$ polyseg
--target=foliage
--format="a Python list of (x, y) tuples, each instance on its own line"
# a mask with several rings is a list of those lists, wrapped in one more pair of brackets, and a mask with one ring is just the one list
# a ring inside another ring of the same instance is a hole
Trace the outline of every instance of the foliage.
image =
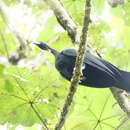
[[(31, 46), (31, 51), (28, 57), (22, 61), (16, 66), (12, 65), (8, 66), (0, 64), (0, 125), (7, 125), (9, 129), (14, 129), (21, 125), (25, 129), (38, 129), (38, 125), (42, 126), (44, 123), (51, 129), (53, 129), (58, 119), (59, 114), (65, 100), (67, 92), (69, 88), (69, 82), (63, 79), (56, 70), (54, 66), (54, 58), (52, 55), (45, 52), (42, 58), (44, 62), (40, 67), (36, 67), (29, 63), (39, 52), (40, 50), (32, 45)], [(88, 42), (106, 59), (120, 68), (130, 71), (129, 62), (129, 46), (130, 36), (129, 38), (130, 30), (129, 21), (130, 17), (129, 13), (130, 7), (130, 3), (128, 2), (116, 8), (111, 8), (105, 0), (98, 1), (96, 0), (92, 0), (92, 9), (91, 16), (92, 22), (89, 28), (89, 32)], [(64, 130), (111, 130), (116, 128), (121, 122), (125, 115), (121, 110), (112, 96), (109, 89), (98, 89), (79, 86), (67, 120), (64, 126)], [(47, 8), (42, 0), (37, 1), (33, 0), (21, 2), (15, 1), (11, 2), (8, 0), (3, 0), (7, 7), (12, 9), (12, 14), (15, 7), (17, 14), (15, 19), (12, 18), (18, 32), (25, 40), (32, 40), (45, 41), (55, 49), (59, 51), (66, 48), (76, 48), (72, 44), (66, 32), (61, 28), (53, 14)], [(1, 17), (0, 20), (0, 41), (1, 44), (0, 51), (1, 56), (6, 57), (17, 48), (18, 44)], [(85, 0), (62, 0), (63, 4), (68, 12), (76, 23), (79, 28), (82, 26), (83, 10)], [(127, 129), (129, 124), (121, 126), (121, 130)], [(42, 120), (39, 119), (37, 114), (38, 112)]]

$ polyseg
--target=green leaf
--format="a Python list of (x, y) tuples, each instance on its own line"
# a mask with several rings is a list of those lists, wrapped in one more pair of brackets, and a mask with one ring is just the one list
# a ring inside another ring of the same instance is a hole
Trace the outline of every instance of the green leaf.
[(2, 74), (4, 70), (5, 66), (1, 64), (0, 65), (0, 74)]
[(6, 81), (5, 79), (5, 90), (8, 92), (13, 92), (14, 87), (11, 82), (7, 79)]

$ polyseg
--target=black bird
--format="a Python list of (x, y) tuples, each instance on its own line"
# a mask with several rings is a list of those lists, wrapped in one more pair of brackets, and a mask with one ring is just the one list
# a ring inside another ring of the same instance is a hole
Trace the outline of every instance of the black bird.
[[(86, 86), (98, 88), (106, 88), (115, 87), (120, 88), (127, 91), (130, 91), (130, 72), (126, 72), (122, 70), (119, 69), (110, 63), (102, 59), (95, 56), (88, 52), (86, 52), (84, 57), (83, 66), (84, 66), (82, 71), (83, 75), (83, 77), (79, 84)], [(55, 57), (55, 66), (56, 68), (64, 78), (70, 81), (72, 77), (73, 69), (74, 68), (77, 54), (76, 50), (72, 49), (68, 49), (61, 51), (63, 52), (58, 52), (55, 50), (51, 48), (46, 44), (42, 42), (37, 42), (39, 43), (33, 43), (43, 50), (46, 50), (52, 53)]]

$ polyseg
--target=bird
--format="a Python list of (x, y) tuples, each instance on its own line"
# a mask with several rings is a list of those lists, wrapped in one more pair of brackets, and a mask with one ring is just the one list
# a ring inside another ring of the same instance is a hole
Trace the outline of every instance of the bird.
[[(127, 72), (120, 69), (113, 65), (107, 61), (103, 59), (93, 55), (89, 52), (85, 52), (84, 58), (83, 60), (82, 75), (81, 80), (79, 83), (80, 85), (97, 88), (109, 88), (114, 87), (125, 90), (129, 92), (130, 92), (130, 72)], [(75, 64), (77, 53), (78, 52), (74, 49), (66, 49), (60, 52), (57, 51), (48, 46), (46, 43), (42, 42), (34, 42), (34, 44), (40, 48), (40, 49), (45, 50), (51, 53), (55, 56), (55, 66), (57, 70), (58, 70), (62, 77), (69, 81), (71, 81)]]

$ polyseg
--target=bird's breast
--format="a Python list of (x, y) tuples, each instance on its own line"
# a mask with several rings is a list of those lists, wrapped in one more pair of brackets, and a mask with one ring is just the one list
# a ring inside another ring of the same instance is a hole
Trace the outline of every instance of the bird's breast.
[(58, 71), (59, 71), (62, 76), (68, 80), (71, 80), (72, 75), (74, 66), (75, 65), (75, 61), (70, 58), (66, 57), (61, 55), (62, 56), (57, 57), (56, 61), (55, 62), (55, 66)]

